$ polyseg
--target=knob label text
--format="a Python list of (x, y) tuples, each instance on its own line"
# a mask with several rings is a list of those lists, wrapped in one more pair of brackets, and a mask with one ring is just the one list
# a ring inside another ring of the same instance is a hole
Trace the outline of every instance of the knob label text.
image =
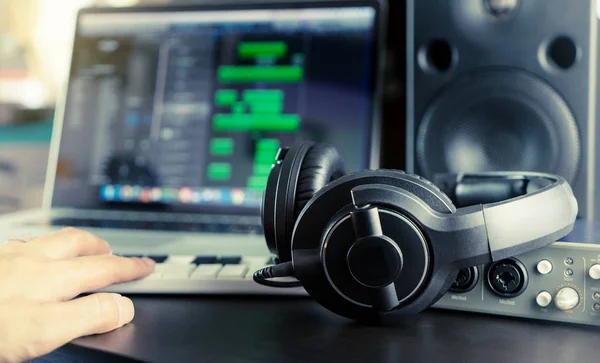
[(514, 306), (516, 302), (513, 300), (499, 299), (499, 303), (503, 305), (509, 305)]

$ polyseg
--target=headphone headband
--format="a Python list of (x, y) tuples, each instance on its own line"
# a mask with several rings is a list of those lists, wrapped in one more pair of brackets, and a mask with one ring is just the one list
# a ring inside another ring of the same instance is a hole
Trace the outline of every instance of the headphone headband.
[[(516, 180), (527, 181), (521, 195), (505, 198), (484, 204), (471, 195), (467, 199), (474, 203), (462, 207), (452, 214), (437, 213), (430, 208), (425, 209), (410, 194), (389, 186), (381, 185), (363, 185), (352, 189), (353, 200), (356, 207), (367, 205), (402, 205), (404, 210), (419, 220), (433, 240), (440, 240), (453, 246), (449, 254), (456, 253), (450, 260), (463, 261), (462, 267), (466, 267), (496, 261), (546, 246), (564, 236), (572, 227), (578, 211), (577, 202), (569, 185), (564, 178), (555, 175), (538, 173), (483, 173), (479, 174), (451, 174), (441, 175), (438, 180), (454, 181), (451, 188), (460, 190), (463, 180), (473, 181), (477, 180), (481, 183), (491, 183), (492, 187), (502, 182), (510, 186)], [(496, 194), (494, 199), (498, 199), (500, 192)], [(480, 242), (487, 241), (487, 245)]]
[(459, 208), (476, 204), (484, 204), (505, 201), (520, 196), (525, 195), (554, 183), (558, 183), (561, 177), (551, 174), (546, 173), (524, 172), (484, 172), (480, 173), (455, 173), (439, 174), (435, 175), (433, 181), (445, 194), (449, 196), (455, 205)]
[(546, 180), (553, 180), (552, 184), (543, 187), (537, 190), (530, 190), (523, 196), (504, 201), (483, 206), (483, 212), (486, 223), (491, 254), (494, 260), (510, 257), (545, 246), (558, 240), (569, 232), (572, 228), (578, 212), (578, 204), (571, 188), (564, 178), (550, 175), (532, 174), (533, 178), (546, 178)]
[[(517, 255), (544, 246), (561, 238), (571, 229), (578, 212), (578, 203), (568, 182), (560, 176), (546, 173), (518, 172), (491, 172), (487, 173), (468, 173), (439, 175), (435, 179), (442, 190), (446, 192), (459, 208), (481, 203), (487, 232), (491, 257), (493, 261)], [(457, 216), (464, 214), (459, 210)]]

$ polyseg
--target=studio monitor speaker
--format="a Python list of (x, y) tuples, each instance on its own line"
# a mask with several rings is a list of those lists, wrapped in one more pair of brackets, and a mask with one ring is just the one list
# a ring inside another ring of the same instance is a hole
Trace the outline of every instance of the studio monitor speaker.
[(449, 172), (513, 171), (536, 171), (560, 174), (570, 182), (576, 194), (582, 216), (592, 217), (594, 213), (594, 189), (597, 158), (596, 132), (597, 14), (594, 0), (407, 0), (407, 169), (432, 180), (435, 174)]

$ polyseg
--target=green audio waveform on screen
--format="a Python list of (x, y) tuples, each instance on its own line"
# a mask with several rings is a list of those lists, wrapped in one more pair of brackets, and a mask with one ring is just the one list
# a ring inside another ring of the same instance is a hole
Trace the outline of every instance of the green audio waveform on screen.
[(282, 58), (286, 55), (288, 51), (288, 47), (286, 43), (281, 41), (275, 41), (271, 42), (241, 42), (238, 47), (238, 56), (242, 59), (252, 59), (266, 57), (278, 58)]
[(232, 90), (224, 89), (216, 92), (215, 97), (215, 101), (216, 105), (223, 107), (230, 106), (234, 104), (237, 100), (238, 98), (238, 94), (236, 90)]
[(231, 164), (227, 163), (210, 163), (208, 170), (208, 178), (212, 181), (227, 181), (231, 179), (232, 175), (232, 168)]
[[(217, 80), (221, 87), (216, 91), (214, 103), (220, 109), (214, 114), (212, 122), (213, 131), (219, 136), (212, 139), (210, 143), (210, 154), (214, 157), (224, 158), (233, 157), (236, 147), (232, 133), (294, 133), (299, 131), (301, 124), (301, 118), (299, 114), (285, 113), (286, 91), (276, 87), (279, 83), (281, 87), (298, 84), (304, 80), (305, 71), (298, 59), (304, 60), (304, 55), (300, 53), (290, 53), (289, 45), (283, 41), (243, 41), (238, 44), (236, 53), (241, 65), (223, 65), (217, 68)], [(272, 136), (257, 139), (253, 159), (252, 173), (247, 181), (247, 188), (255, 190), (264, 190), (278, 151), (281, 146), (280, 141)], [(231, 181), (233, 171), (230, 163), (223, 162), (209, 164), (208, 176), (211, 181)], [(271, 89), (256, 89), (256, 83), (271, 85)], [(290, 59), (287, 65), (285, 59)]]
[(216, 114), (213, 119), (213, 123), (215, 131), (221, 131), (225, 132), (232, 131), (244, 132), (253, 131), (278, 132), (284, 133), (291, 132), (295, 132), (299, 131), (300, 125), (300, 117), (297, 115), (284, 115), (262, 114)]
[(277, 153), (281, 146), (279, 140), (275, 139), (261, 139), (256, 142), (256, 152), (255, 156), (253, 174), (248, 181), (248, 188), (253, 189), (263, 190), (266, 188), (269, 174), (277, 156)]
[(217, 77), (221, 83), (247, 83), (252, 82), (275, 83), (281, 83), (300, 82), (304, 76), (304, 71), (302, 67), (298, 66), (220, 66)]
[(210, 151), (211, 155), (216, 156), (231, 156), (234, 151), (234, 140), (230, 138), (213, 138), (210, 143)]
[(253, 103), (272, 102), (283, 103), (284, 99), (284, 91), (276, 89), (271, 90), (248, 90), (244, 91), (242, 97), (243, 101), (249, 103)]

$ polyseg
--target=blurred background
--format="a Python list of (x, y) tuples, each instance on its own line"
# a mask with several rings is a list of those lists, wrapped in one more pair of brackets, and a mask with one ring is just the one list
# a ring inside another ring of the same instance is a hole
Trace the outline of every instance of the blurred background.
[[(381, 167), (403, 169), (431, 179), (435, 173), (451, 171), (523, 170), (552, 172), (563, 175), (573, 186), (583, 211), (600, 216), (600, 201), (595, 186), (600, 178), (600, 168), (596, 168), (598, 153), (595, 139), (600, 138), (600, 128), (596, 126), (600, 94), (597, 89), (598, 30), (596, 12), (600, 13), (600, 1), (584, 0), (523, 1), (519, 0), (453, 0), (431, 7), (435, 0), (413, 2), (414, 34), (406, 34), (407, 9), (405, 0), (392, 0), (388, 2), (390, 22), (387, 32), (387, 57), (382, 105), (383, 133), (381, 144)], [(90, 6), (124, 6), (175, 3), (204, 3), (213, 0), (0, 0), (0, 212), (40, 207), (52, 128), (53, 109), (66, 84), (77, 10)], [(407, 51), (414, 55), (414, 64), (406, 65)], [(407, 97), (405, 89), (412, 89), (411, 97)], [(494, 72), (501, 67), (507, 72)], [(408, 78), (406, 69), (413, 69)], [(413, 42), (407, 47), (407, 38)]]
[[(77, 10), (83, 7), (98, 6), (121, 7), (135, 5), (198, 3), (205, 0), (6, 0), (0, 0), (0, 213), (41, 207), (48, 152), (52, 131), (52, 122), (55, 104), (66, 87)], [(388, 42), (398, 49), (398, 53), (390, 53), (388, 61), (386, 91), (387, 108), (384, 117), (392, 121), (390, 127), (397, 139), (390, 143), (383, 142), (383, 158), (389, 155), (387, 167), (403, 168), (404, 144), (396, 141), (404, 138), (404, 125), (405, 103), (400, 101), (404, 94), (404, 83), (394, 81), (404, 77), (404, 21), (392, 23), (391, 30), (396, 26), (402, 31), (390, 31)], [(404, 5), (398, 15), (403, 18)]]
[(39, 207), (41, 203), (55, 103), (66, 85), (73, 31), (77, 12), (80, 8), (90, 6), (123, 6), (165, 3), (169, 1), (101, 0), (0, 0), (0, 213)]

